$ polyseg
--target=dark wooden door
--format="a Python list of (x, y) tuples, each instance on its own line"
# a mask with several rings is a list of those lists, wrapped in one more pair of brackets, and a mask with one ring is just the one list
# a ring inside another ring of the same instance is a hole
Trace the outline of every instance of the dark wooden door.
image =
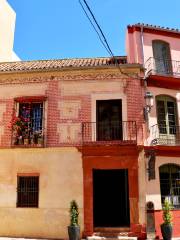
[(122, 101), (120, 100), (98, 100), (97, 103), (96, 108), (97, 112), (96, 110), (97, 121), (96, 119), (97, 125), (96, 123), (97, 131), (97, 140), (100, 141), (120, 140), (122, 139)]
[(130, 223), (129, 210), (129, 201), (128, 178), (128, 169), (108, 170), (97, 170), (93, 169), (93, 205), (94, 227), (129, 227)]

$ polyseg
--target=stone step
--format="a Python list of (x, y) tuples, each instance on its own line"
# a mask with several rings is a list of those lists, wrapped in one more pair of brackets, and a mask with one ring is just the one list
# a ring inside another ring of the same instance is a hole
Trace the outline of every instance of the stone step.
[(111, 238), (110, 237), (114, 238), (115, 236), (115, 238), (120, 237), (127, 237), (129, 233), (130, 232), (125, 232), (113, 231), (107, 232), (109, 231), (106, 231), (102, 232), (96, 232), (92, 235), (94, 236), (105, 237)]
[(124, 236), (110, 237), (95, 236), (90, 236), (92, 237), (87, 237), (87, 240), (137, 240), (137, 237), (132, 237)]

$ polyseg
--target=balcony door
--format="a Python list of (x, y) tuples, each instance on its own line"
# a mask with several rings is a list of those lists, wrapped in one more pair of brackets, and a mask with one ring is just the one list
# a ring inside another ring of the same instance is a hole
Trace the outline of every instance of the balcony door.
[(169, 141), (174, 141), (177, 133), (178, 133), (178, 130), (176, 124), (176, 103), (174, 99), (170, 97), (166, 96), (157, 96), (156, 100), (157, 106), (157, 118), (159, 133), (161, 139), (166, 139)]
[(122, 140), (122, 102), (119, 98), (118, 100), (97, 100), (96, 105), (96, 118), (97, 140), (101, 141)]
[(154, 61), (155, 67), (154, 65), (156, 73), (163, 74), (171, 74), (172, 72), (172, 68), (170, 52), (170, 48), (168, 43), (158, 40), (154, 40), (152, 44), (153, 50)]

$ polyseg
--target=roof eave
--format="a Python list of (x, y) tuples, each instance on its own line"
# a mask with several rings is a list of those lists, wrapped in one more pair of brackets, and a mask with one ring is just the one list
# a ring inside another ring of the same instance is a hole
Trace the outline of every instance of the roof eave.
[(134, 63), (131, 64), (127, 63), (128, 64), (117, 65), (119, 66), (113, 65), (96, 66), (92, 66), (70, 67), (52, 68), (48, 68), (40, 69), (42, 68), (34, 69), (18, 70), (4, 71), (0, 71), (0, 75), (6, 74), (23, 73), (46, 72), (50, 72), (70, 71), (84, 70), (99, 69), (119, 69), (117, 68), (123, 69), (138, 68), (142, 71), (144, 71), (144, 68), (142, 64)]

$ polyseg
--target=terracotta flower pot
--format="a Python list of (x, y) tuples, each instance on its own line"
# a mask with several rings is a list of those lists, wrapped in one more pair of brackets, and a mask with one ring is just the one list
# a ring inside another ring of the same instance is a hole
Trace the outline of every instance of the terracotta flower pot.
[(24, 138), (24, 145), (28, 145), (29, 143), (29, 139), (28, 138)]

